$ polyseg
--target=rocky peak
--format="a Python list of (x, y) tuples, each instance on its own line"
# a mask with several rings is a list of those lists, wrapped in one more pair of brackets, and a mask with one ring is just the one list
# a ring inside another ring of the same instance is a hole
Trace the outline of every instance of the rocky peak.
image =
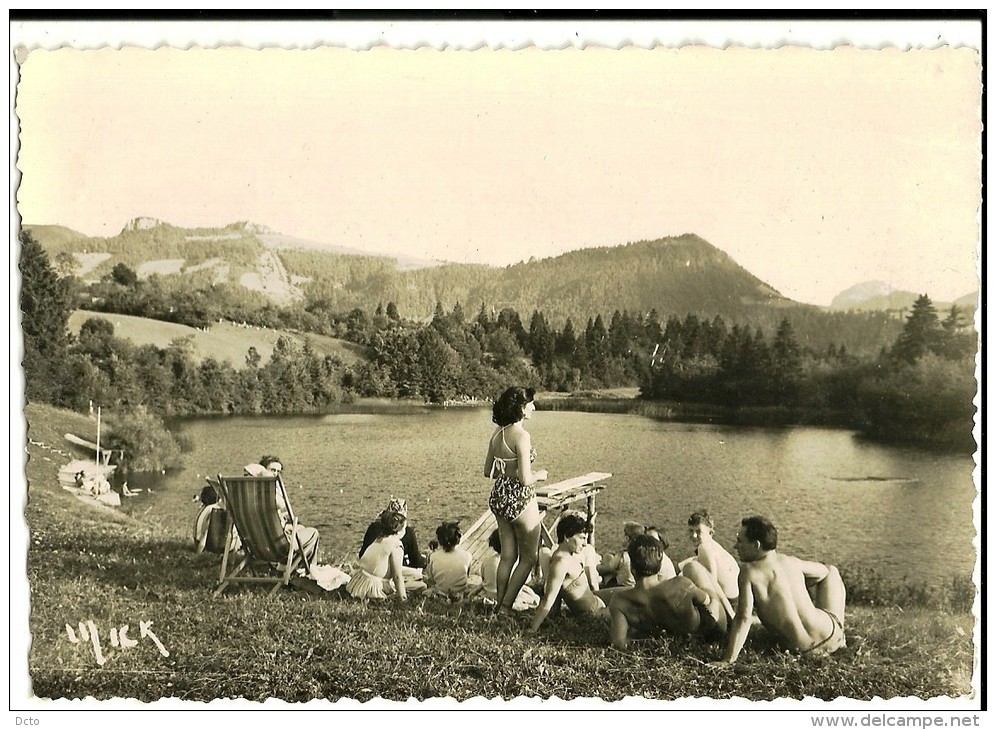
[(831, 306), (836, 307), (843, 307), (877, 297), (886, 297), (892, 293), (894, 289), (890, 284), (880, 281), (867, 281), (855, 285), (838, 294), (833, 300)]
[(276, 232), (266, 225), (250, 222), (252, 221), (240, 221), (227, 225), (225, 229), (243, 231), (250, 234), (260, 235), (261, 234), (272, 234)]
[(122, 232), (145, 230), (151, 229), (164, 224), (163, 221), (152, 217), (139, 216), (130, 220), (123, 228)]

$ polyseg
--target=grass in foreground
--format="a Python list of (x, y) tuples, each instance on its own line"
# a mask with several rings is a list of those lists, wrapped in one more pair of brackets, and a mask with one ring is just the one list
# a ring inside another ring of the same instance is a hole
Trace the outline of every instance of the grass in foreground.
[[(364, 604), (332, 594), (318, 597), (288, 590), (268, 599), (264, 590), (245, 588), (216, 599), (210, 594), (218, 573), (219, 556), (193, 554), (186, 536), (156, 524), (85, 506), (56, 485), (59, 458), (31, 445), (27, 517), (30, 533), (28, 572), (31, 594), (29, 669), (35, 695), (47, 698), (134, 698), (145, 701), (172, 698), (195, 701), (240, 697), (259, 702), (271, 697), (291, 702), (338, 698), (403, 700), (432, 698), (599, 697), (610, 702), (632, 696), (669, 700), (691, 697), (773, 699), (965, 696), (969, 694), (974, 657), (972, 614), (921, 608), (854, 606), (848, 613), (848, 647), (830, 658), (805, 659), (778, 651), (761, 632), (753, 632), (739, 663), (730, 671), (716, 671), (704, 664), (719, 654), (719, 646), (705, 647), (692, 640), (662, 637), (635, 643), (627, 654), (609, 649), (604, 625), (564, 616), (551, 619), (537, 638), (524, 633), (526, 615), (516, 621), (494, 617), (482, 603), (451, 605), (414, 599), (407, 604)], [(68, 429), (64, 413), (46, 410), (30, 413), (33, 440), (52, 443), (52, 436)], [(92, 619), (107, 663), (98, 667), (91, 643), (70, 643), (66, 629)], [(128, 649), (111, 646), (110, 628), (129, 624), (137, 645)], [(139, 621), (146, 621), (171, 655), (163, 657), (150, 637), (140, 637)]]

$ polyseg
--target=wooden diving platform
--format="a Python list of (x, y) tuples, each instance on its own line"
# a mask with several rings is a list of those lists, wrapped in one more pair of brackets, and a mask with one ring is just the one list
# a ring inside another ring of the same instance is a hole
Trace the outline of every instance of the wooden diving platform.
[[(573, 505), (581, 501), (585, 502), (585, 513), (589, 522), (595, 520), (594, 497), (607, 486), (601, 482), (611, 477), (612, 473), (598, 472), (590, 473), (554, 483), (544, 484), (536, 488), (537, 502), (542, 514), (541, 533), (541, 546), (553, 548), (558, 544), (552, 528), (558, 518)], [(488, 510), (483, 514), (465, 531), (460, 545), (470, 553), (472, 558), (471, 573), (476, 571), (482, 559), (491, 552), (488, 540), (493, 530), (497, 528), (497, 522), (492, 512)], [(595, 541), (593, 532), (589, 537), (589, 543)]]

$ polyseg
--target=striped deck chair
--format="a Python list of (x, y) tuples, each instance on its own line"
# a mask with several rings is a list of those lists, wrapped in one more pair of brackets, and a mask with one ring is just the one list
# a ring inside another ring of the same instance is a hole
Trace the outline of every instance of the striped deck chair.
[[(225, 547), (218, 586), (214, 595), (220, 595), (230, 584), (243, 582), (251, 583), (274, 584), (271, 594), (288, 584), (297, 567), (303, 563), (306, 572), (311, 573), (307, 554), (298, 532), (298, 523), (292, 512), (285, 488), (278, 476), (245, 476), (225, 477), (219, 474), (218, 479), (228, 514), (226, 530), (230, 530), (233, 521), (240, 538), (243, 559), (229, 572), (230, 542)], [(283, 519), (280, 514), (277, 498), (278, 490), (282, 497), (293, 529), (291, 539), (285, 531)], [(247, 576), (243, 571), (255, 573)]]

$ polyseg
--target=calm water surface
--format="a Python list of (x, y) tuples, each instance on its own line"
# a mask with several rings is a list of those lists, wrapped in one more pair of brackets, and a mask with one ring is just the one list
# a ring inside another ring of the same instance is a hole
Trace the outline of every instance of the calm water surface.
[[(918, 577), (935, 584), (953, 572), (971, 575), (975, 561), (972, 501), (975, 497), (972, 457), (931, 453), (864, 442), (847, 431), (805, 427), (765, 428), (682, 424), (629, 415), (539, 411), (528, 425), (538, 454), (536, 468), (548, 468), (552, 482), (592, 471), (612, 472), (605, 491), (596, 498), (596, 545), (603, 551), (620, 542), (623, 521), (631, 519), (664, 527), (671, 544), (668, 554), (679, 560), (693, 551), (684, 529), (688, 513), (707, 507), (717, 522), (717, 539), (731, 551), (741, 516), (752, 514), (768, 515), (779, 528), (781, 548), (804, 557), (855, 567), (876, 568), (890, 578)], [(465, 528), (486, 509), (490, 483), (482, 474), (487, 441), (492, 432), (489, 409), (435, 409), (414, 407), (377, 412), (347, 412), (320, 417), (217, 418), (185, 421), (178, 429), (194, 447), (185, 457), (185, 469), (161, 477), (145, 500), (129, 500), (130, 511), (154, 512), (158, 503), (184, 515), (181, 503), (188, 503), (191, 523), (197, 508), (189, 502), (207, 474), (240, 474), (243, 466), (269, 452), (281, 456), (293, 507), (301, 522), (321, 529), (324, 560), (336, 560), (358, 547), (364, 529), (393, 495), (408, 498), (411, 523), (426, 544), (442, 519), (460, 519)]]

